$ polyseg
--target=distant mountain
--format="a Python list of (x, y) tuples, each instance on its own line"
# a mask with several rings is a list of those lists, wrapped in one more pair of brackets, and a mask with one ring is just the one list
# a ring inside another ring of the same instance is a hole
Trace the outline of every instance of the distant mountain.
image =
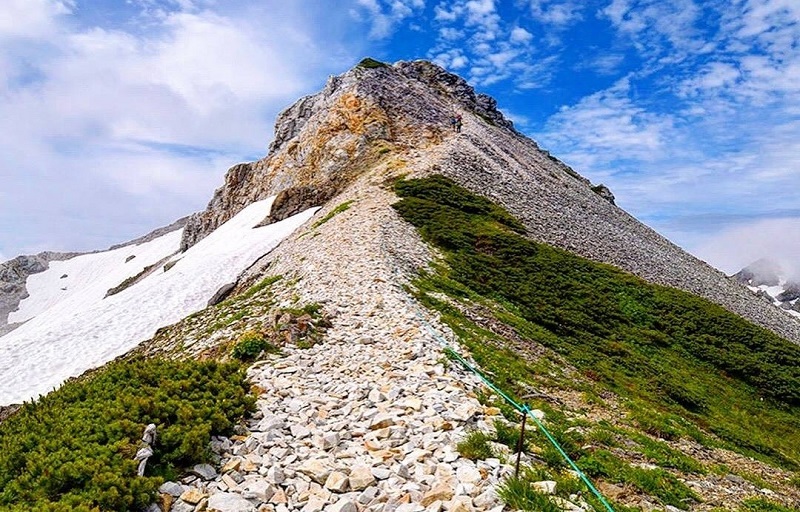
[(788, 277), (781, 265), (774, 261), (762, 258), (750, 264), (730, 277), (738, 282), (745, 285), (759, 296), (764, 298), (796, 317), (800, 318), (800, 280)]

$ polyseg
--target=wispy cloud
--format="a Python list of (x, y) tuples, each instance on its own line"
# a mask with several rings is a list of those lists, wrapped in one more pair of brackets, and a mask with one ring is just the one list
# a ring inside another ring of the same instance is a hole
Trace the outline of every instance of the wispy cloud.
[(570, 0), (527, 0), (531, 16), (538, 21), (548, 24), (564, 28), (583, 18), (584, 12), (587, 8), (586, 3)]
[(366, 17), (371, 25), (369, 37), (375, 39), (383, 39), (391, 35), (399, 23), (411, 17), (425, 6), (425, 0), (357, 0), (357, 6), (350, 11), (353, 17), (360, 20)]
[(494, 0), (459, 0), (452, 2), (441, 2), (434, 7), (434, 20), (440, 24), (438, 42), (429, 52), (430, 58), (442, 66), (455, 71), (466, 70), (466, 77), (473, 85), (485, 87), (511, 80), (518, 89), (529, 89), (543, 87), (549, 83), (552, 73), (552, 66), (557, 56), (537, 50), (534, 34), (518, 22), (512, 23), (502, 18)]

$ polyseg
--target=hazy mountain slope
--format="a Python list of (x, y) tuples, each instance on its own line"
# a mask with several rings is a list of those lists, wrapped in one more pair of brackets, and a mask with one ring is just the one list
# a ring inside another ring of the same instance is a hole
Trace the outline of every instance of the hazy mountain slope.
[(800, 282), (796, 279), (787, 279), (787, 275), (778, 263), (767, 259), (759, 259), (744, 268), (732, 276), (732, 279), (746, 286), (760, 298), (772, 303), (788, 314), (800, 319)]

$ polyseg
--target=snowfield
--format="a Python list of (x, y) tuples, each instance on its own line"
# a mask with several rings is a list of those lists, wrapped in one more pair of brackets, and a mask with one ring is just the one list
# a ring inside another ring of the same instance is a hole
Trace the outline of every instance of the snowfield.
[[(800, 318), (800, 312), (792, 310), (788, 310), (781, 308), (781, 303), (774, 297), (776, 297), (785, 291), (787, 283), (784, 279), (781, 279), (779, 285), (775, 286), (759, 285), (761, 286), (747, 286), (751, 291), (755, 292), (762, 291), (767, 293), (772, 299), (774, 305), (780, 308), (788, 314), (797, 318)], [(789, 302), (794, 305), (800, 298)]]
[[(210, 297), (223, 285), (234, 281), (238, 275), (258, 258), (270, 251), (314, 214), (317, 209), (310, 209), (277, 223), (256, 229), (252, 228), (267, 216), (274, 197), (252, 204), (184, 253), (177, 255), (182, 230), (169, 233), (149, 242), (105, 252), (79, 256), (69, 260), (51, 262), (48, 271), (28, 277), (27, 286), (30, 295), (9, 318), (10, 322), (28, 321), (15, 330), (0, 338), (0, 405), (22, 402), (48, 392), (58, 386), (66, 379), (103, 364), (126, 352), (153, 335), (158, 328), (174, 323), (205, 307)], [(145, 266), (161, 263), (156, 269), (139, 282), (114, 295), (104, 298), (107, 290), (138, 274)], [(165, 272), (164, 263), (175, 260), (174, 266)]]

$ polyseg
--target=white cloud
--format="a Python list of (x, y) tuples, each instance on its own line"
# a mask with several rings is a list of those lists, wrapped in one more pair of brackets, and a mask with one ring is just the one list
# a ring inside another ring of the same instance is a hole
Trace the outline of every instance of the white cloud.
[(716, 234), (699, 242), (689, 249), (700, 258), (712, 262), (721, 270), (728, 274), (734, 273), (760, 258), (767, 257), (780, 264), (787, 273), (795, 278), (800, 277), (800, 260), (797, 256), (800, 252), (800, 217), (784, 218), (766, 219), (743, 223), (723, 230)]
[(4, 233), (0, 249), (6, 255), (50, 249), (97, 249), (132, 237), (203, 207), (228, 167), (237, 162), (265, 155), (275, 114), (301, 94), (317, 89), (326, 69), (339, 70), (356, 58), (336, 40), (342, 19), (331, 13), (323, 33), (314, 10), (298, 3), (275, 5), (267, 9), (238, 2), (225, 3), (229, 11), (209, 11), (205, 2), (173, 3), (140, 2), (136, 31), (82, 25), (67, 9), (67, 2), (13, 1), (13, 9), (29, 9), (37, 13), (24, 32), (41, 36), (34, 44), (19, 45), (12, 39), (0, 37), (0, 145), (4, 163), (0, 164), (0, 231)]
[(519, 27), (514, 27), (511, 32), (510, 37), (510, 41), (513, 43), (526, 43), (532, 41), (533, 35), (529, 32), (523, 28)]
[[(553, 73), (554, 56), (541, 54), (532, 44), (533, 34), (518, 23), (510, 23), (502, 19), (493, 0), (457, 0), (453, 2), (441, 2), (434, 7), (435, 20), (440, 23), (438, 43), (429, 52), (429, 57), (438, 63), (452, 70), (466, 69), (463, 73), (469, 82), (475, 86), (484, 87), (509, 80), (519, 89), (532, 89), (547, 85)], [(455, 52), (463, 58), (453, 60)]]
[(630, 77), (618, 81), (613, 87), (586, 97), (574, 106), (565, 106), (548, 119), (546, 130), (538, 136), (549, 143), (557, 145), (564, 156), (568, 157), (582, 169), (590, 171), (596, 168), (604, 169), (620, 159), (656, 160), (664, 156), (667, 143), (674, 137), (673, 120), (669, 115), (654, 114), (639, 106), (631, 98)]
[[(389, 37), (400, 23), (409, 18), (418, 11), (424, 8), (425, 4), (424, 0), (357, 0), (357, 4), (365, 11), (371, 22), (371, 28), (368, 36), (373, 39), (383, 39)], [(359, 11), (355, 11), (355, 16), (360, 17)]]
[(674, 0), (670, 2), (663, 2), (659, 0), (642, 0), (634, 2), (630, 0), (613, 0), (610, 4), (599, 12), (600, 16), (605, 16), (624, 37), (629, 38), (642, 56), (653, 60), (651, 64), (658, 63), (662, 64), (680, 62), (688, 54), (708, 53), (715, 47), (706, 40), (706, 35), (700, 29), (699, 21), (703, 13), (702, 9), (692, 0)]
[(585, 9), (585, 5), (580, 2), (569, 0), (529, 0), (529, 6), (532, 17), (541, 22), (561, 27), (564, 27), (582, 19), (583, 15), (582, 11)]
[(40, 38), (57, 29), (57, 22), (59, 17), (70, 13), (74, 6), (74, 2), (67, 0), (4, 0), (2, 8), (3, 14), (0, 18), (0, 40), (10, 38)]

